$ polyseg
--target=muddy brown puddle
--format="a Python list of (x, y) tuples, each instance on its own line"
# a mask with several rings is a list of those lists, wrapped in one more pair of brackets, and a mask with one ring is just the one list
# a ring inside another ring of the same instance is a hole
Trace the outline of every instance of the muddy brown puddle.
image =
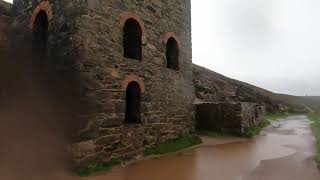
[[(285, 180), (320, 180), (320, 172), (317, 168), (313, 160), (315, 152), (315, 140), (310, 131), (310, 123), (305, 116), (296, 116), (280, 121), (274, 123), (263, 131), (262, 135), (252, 140), (227, 139), (225, 140), (210, 138), (204, 138), (204, 144), (195, 149), (169, 156), (145, 160), (132, 164), (126, 167), (119, 167), (114, 169), (108, 173), (86, 178), (71, 178), (69, 179), (97, 180), (189, 180)], [(60, 178), (65, 180), (70, 178)], [(221, 143), (228, 143), (219, 145)]]

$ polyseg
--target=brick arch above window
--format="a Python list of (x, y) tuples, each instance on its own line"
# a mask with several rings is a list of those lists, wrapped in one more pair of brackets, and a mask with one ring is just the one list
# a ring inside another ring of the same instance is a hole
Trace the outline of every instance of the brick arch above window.
[(142, 33), (142, 43), (145, 43), (146, 38), (147, 34), (146, 36), (146, 30), (144, 24), (144, 23), (138, 15), (132, 12), (128, 11), (121, 13), (119, 17), (119, 21), (122, 28), (124, 27), (127, 20), (129, 19), (133, 19), (139, 23)]
[(141, 93), (144, 93), (145, 91), (145, 86), (143, 80), (143, 79), (138, 76), (134, 75), (129, 75), (125, 77), (125, 79), (122, 84), (122, 91), (126, 91), (128, 86), (131, 82), (135, 82), (138, 83), (141, 89)]
[(29, 27), (32, 31), (34, 23), (34, 22), (37, 16), (40, 11), (45, 11), (47, 15), (48, 20), (49, 24), (51, 20), (52, 20), (53, 16), (52, 10), (50, 4), (48, 0), (46, 0), (41, 2), (40, 2), (35, 9), (32, 14), (30, 21)]
[(174, 38), (178, 44), (180, 50), (181, 46), (179, 39), (174, 32), (167, 32), (164, 37), (163, 40), (163, 44), (164, 42), (165, 46), (170, 38)]

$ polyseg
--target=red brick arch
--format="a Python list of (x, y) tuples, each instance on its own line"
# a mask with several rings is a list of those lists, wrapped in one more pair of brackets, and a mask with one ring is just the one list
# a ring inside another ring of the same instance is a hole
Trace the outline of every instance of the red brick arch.
[(167, 43), (170, 38), (174, 38), (177, 42), (180, 50), (181, 45), (179, 40), (175, 33), (173, 32), (167, 32), (165, 35), (163, 40), (164, 44), (168, 44)]
[(126, 77), (122, 84), (122, 91), (126, 91), (129, 84), (129, 83), (133, 82), (137, 82), (139, 85), (141, 89), (141, 93), (144, 93), (145, 91), (145, 86), (143, 81), (142, 78), (138, 77), (140, 76), (133, 75), (130, 75), (126, 76)]
[(144, 43), (146, 39), (146, 32), (145, 28), (144, 23), (138, 15), (132, 12), (127, 11), (122, 13), (121, 13), (119, 17), (119, 20), (121, 27), (124, 27), (125, 24), (128, 19), (133, 19), (138, 22), (141, 28), (142, 34), (142, 42)]
[(47, 14), (49, 24), (50, 22), (51, 21), (53, 17), (52, 10), (50, 4), (48, 0), (43, 0), (45, 1), (40, 2), (35, 9), (32, 14), (30, 21), (29, 27), (32, 31), (34, 23), (34, 22), (38, 13), (42, 10), (46, 12)]

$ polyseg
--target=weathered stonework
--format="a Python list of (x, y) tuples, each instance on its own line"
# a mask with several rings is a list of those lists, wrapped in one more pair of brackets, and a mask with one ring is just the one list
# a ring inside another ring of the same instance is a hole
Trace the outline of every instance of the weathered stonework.
[[(128, 159), (142, 154), (144, 148), (157, 145), (170, 139), (194, 132), (195, 122), (193, 72), (191, 48), (191, 23), (190, 2), (183, 0), (156, 1), (138, 0), (130, 1), (120, 0), (116, 1), (102, 0), (79, 0), (75, 1), (65, 0), (14, 0), (14, 9), (15, 15), (14, 24), (17, 34), (25, 39), (32, 38), (33, 23), (38, 12), (42, 10), (46, 12), (49, 24), (47, 55), (57, 57), (55, 63), (64, 68), (75, 69), (79, 76), (80, 84), (81, 104), (85, 104), (85, 110), (81, 111), (78, 118), (85, 122), (73, 137), (73, 145), (69, 148), (73, 153), (74, 164), (78, 168), (84, 168), (91, 165), (107, 162), (115, 158)], [(139, 61), (124, 57), (123, 36), (123, 26), (128, 18), (136, 20), (140, 25), (142, 33), (142, 60)], [(141, 124), (125, 124), (126, 100), (126, 88), (131, 81), (139, 84), (141, 91)], [(175, 38), (179, 45), (179, 70), (168, 69), (166, 59), (166, 41), (171, 37)], [(71, 62), (61, 62), (61, 57), (68, 57)]]
[(253, 127), (257, 125), (264, 120), (265, 115), (265, 111), (263, 106), (253, 103), (203, 103), (201, 104), (197, 104), (197, 111), (196, 115), (197, 125), (198, 129), (208, 131), (240, 133), (245, 133), (246, 128)]
[(8, 35), (11, 29), (12, 15), (11, 9), (11, 5), (8, 3), (4, 2), (0, 2), (0, 53), (3, 54), (5, 50), (7, 50), (10, 44), (9, 38)]

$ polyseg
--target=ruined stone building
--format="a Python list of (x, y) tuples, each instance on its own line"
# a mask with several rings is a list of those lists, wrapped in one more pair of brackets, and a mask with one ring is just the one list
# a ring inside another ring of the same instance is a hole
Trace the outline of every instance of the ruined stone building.
[(248, 129), (248, 128), (257, 126), (264, 121), (265, 113), (266, 115), (265, 107), (260, 104), (245, 102), (213, 102), (209, 103), (205, 103), (197, 104), (196, 109), (197, 129), (205, 131), (221, 132), (240, 135), (244, 135)]
[[(54, 105), (61, 111), (71, 111), (67, 116), (56, 116), (56, 114), (45, 114), (55, 121), (70, 121), (71, 127), (66, 126), (72, 140), (68, 145), (70, 150), (75, 168), (83, 168), (109, 162), (114, 159), (128, 160), (140, 156), (145, 148), (154, 147), (168, 140), (173, 139), (193, 133), (196, 126), (195, 111), (198, 111), (198, 118), (214, 129), (225, 128), (243, 128), (238, 124), (254, 125), (261, 120), (262, 109), (260, 105), (245, 103), (217, 103), (228, 101), (233, 98), (238, 101), (245, 101), (248, 96), (242, 97), (242, 89), (225, 86), (223, 81), (217, 80), (212, 71), (200, 69), (192, 63), (191, 30), (191, 7), (190, 0), (169, 0), (165, 1), (133, 0), (14, 0), (12, 5), (0, 5), (0, 49), (2, 53), (0, 57), (6, 52), (11, 52), (14, 57), (8, 55), (10, 64), (14, 67), (23, 59), (21, 69), (26, 69), (27, 66), (38, 66), (29, 70), (45, 82), (41, 90), (52, 91), (56, 95), (50, 99), (57, 99), (62, 100)], [(194, 100), (196, 96), (210, 104), (199, 105), (195, 109)], [(226, 114), (231, 114), (229, 119), (219, 118)], [(16, 95), (24, 91), (15, 87)], [(62, 83), (56, 83), (56, 77), (63, 79)], [(31, 101), (38, 101), (31, 97)], [(45, 78), (41, 77), (50, 74)], [(19, 78), (24, 78), (22, 74)]]
[[(74, 162), (77, 167), (84, 167), (110, 161), (115, 158), (129, 159), (141, 154), (144, 148), (154, 146), (170, 139), (189, 134), (194, 131), (195, 113), (193, 102), (194, 98), (193, 71), (191, 48), (191, 24), (190, 1), (186, 0), (151, 1), (147, 0), (115, 0), (13, 0), (13, 8), (12, 25), (15, 30), (14, 36), (29, 40), (28, 42), (34, 54), (39, 58), (53, 57), (56, 62), (76, 69), (80, 80), (81, 103), (86, 104), (87, 108), (78, 115), (78, 119), (84, 119), (85, 123), (77, 132), (71, 147)], [(73, 62), (60, 62), (65, 60)]]

